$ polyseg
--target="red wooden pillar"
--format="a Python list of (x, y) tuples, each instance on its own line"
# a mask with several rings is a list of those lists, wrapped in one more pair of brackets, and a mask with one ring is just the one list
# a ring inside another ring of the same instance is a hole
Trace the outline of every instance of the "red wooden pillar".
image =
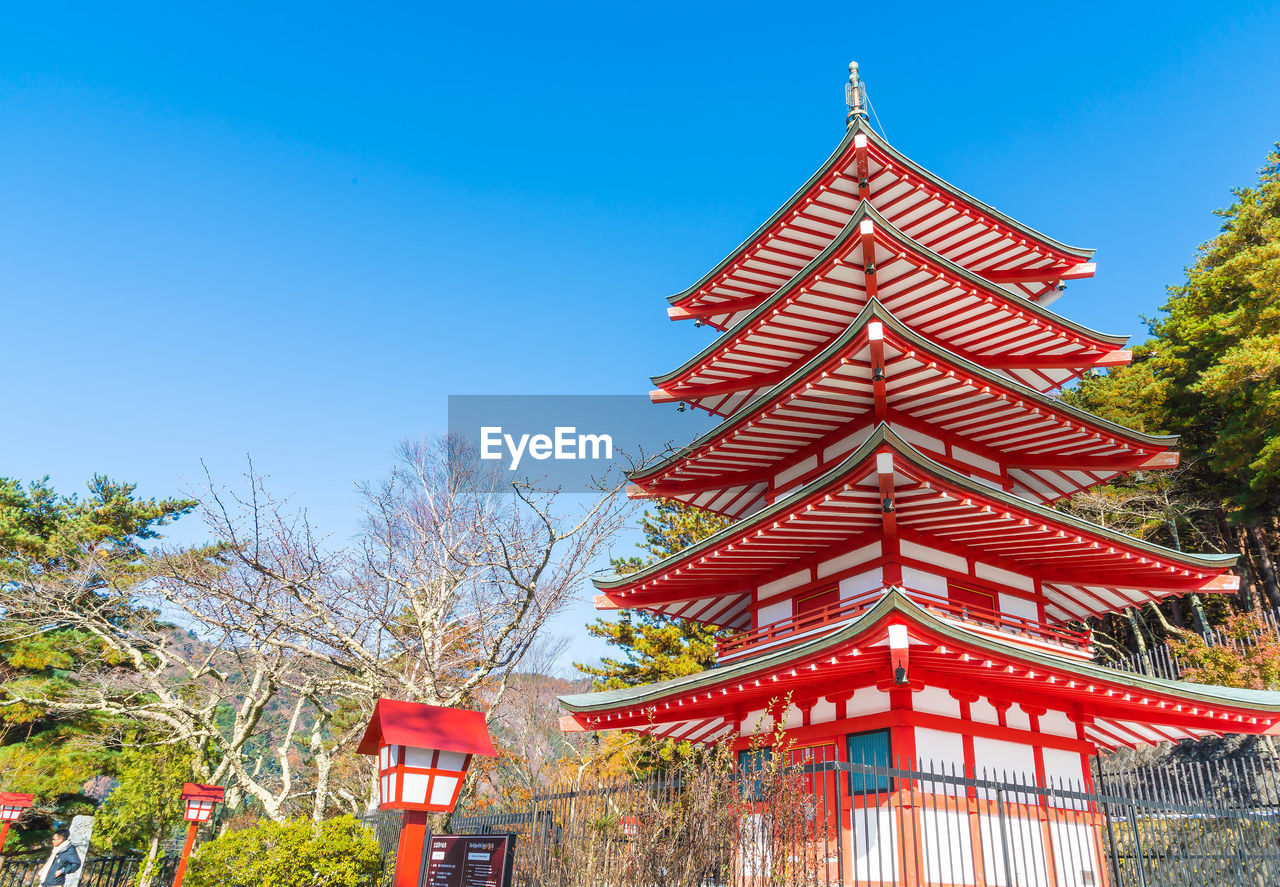
[[(971, 855), (975, 880), (979, 884), (986, 883), (981, 829), (980, 810), (977, 789), (971, 786), (966, 786), (962, 802), (968, 824)], [(964, 763), (963, 775), (968, 779), (977, 779), (976, 760), (976, 751), (973, 734), (968, 731), (962, 735)], [(959, 702), (961, 719), (965, 721), (973, 721), (972, 704), (981, 699), (978, 694), (952, 690), (949, 694)]]
[[(1057, 854), (1054, 845), (1054, 833), (1053, 824), (1056, 820), (1058, 810), (1050, 805), (1049, 797), (1041, 795), (1036, 805), (1038, 810), (1043, 843), (1046, 872), (1046, 887), (1058, 887), (1057, 870)], [(1033, 749), (1036, 782), (1040, 788), (1048, 788), (1048, 783), (1043, 746), (1035, 745)], [(1021, 702), (1020, 706), (1029, 716), (1029, 725), (1033, 733), (1040, 733), (1040, 719), (1046, 712), (1045, 707), (1035, 707)]]
[(198, 826), (198, 822), (190, 822), (188, 828), (187, 834), (181, 856), (175, 874), (173, 883), (173, 887), (181, 887), (185, 874), (189, 858), (191, 854), (196, 836)]
[[(841, 846), (843, 850), (843, 864), (844, 880), (846, 884), (854, 884), (856, 880), (856, 849), (854, 845), (855, 835), (853, 827), (853, 799), (850, 792), (849, 773), (839, 770), (835, 787), (837, 824), (840, 831)], [(848, 716), (847, 704), (854, 696), (853, 690), (826, 694), (827, 700), (835, 705), (834, 717), (837, 723), (845, 721)], [(848, 746), (842, 734), (835, 734), (833, 738), (835, 745), (835, 761), (848, 763)]]
[(427, 813), (423, 811), (405, 810), (402, 815), (402, 822), (397, 849), (396, 866), (391, 887), (419, 887), (422, 876), (422, 869), (427, 832)]
[[(900, 826), (897, 851), (898, 869), (898, 883), (907, 887), (916, 887), (921, 878), (920, 863), (923, 858), (922, 835), (922, 824), (919, 820), (916, 799), (916, 785), (914, 780), (901, 778), (890, 795), (891, 811), (895, 806)], [(890, 745), (893, 759), (899, 769), (915, 769), (916, 763), (915, 729), (911, 722), (912, 702), (912, 691), (908, 685), (889, 689), (890, 706), (895, 718), (890, 730)]]
[[(1094, 862), (1098, 870), (1097, 876), (1100, 887), (1108, 887), (1112, 880), (1110, 868), (1107, 863), (1108, 855), (1102, 832), (1104, 813), (1096, 802), (1090, 801), (1085, 809), (1081, 821), (1086, 823), (1090, 833), (1094, 856)], [(1096, 794), (1089, 754), (1081, 753), (1082, 775), (1085, 791)], [(1086, 725), (1093, 722), (1093, 717), (1082, 712), (1072, 719), (1076, 722), (1077, 738), (1085, 742), (1092, 742), (1086, 731)]]

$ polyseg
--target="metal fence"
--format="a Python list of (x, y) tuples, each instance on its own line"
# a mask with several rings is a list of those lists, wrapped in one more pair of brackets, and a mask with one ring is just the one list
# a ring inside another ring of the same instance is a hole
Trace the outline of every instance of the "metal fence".
[[(136, 857), (112, 856), (90, 857), (84, 861), (78, 887), (131, 887), (146, 860)], [(38, 883), (38, 872), (48, 857), (43, 854), (33, 856), (0, 858), (0, 887), (35, 887)], [(172, 887), (179, 856), (173, 855), (159, 858), (151, 883), (153, 887)]]
[[(1120, 670), (1173, 680), (1181, 680), (1185, 665), (1164, 645), (1151, 646), (1145, 653), (1134, 653), (1118, 659), (1099, 661), (1102, 665)], [(1210, 627), (1205, 633), (1195, 632), (1211, 647), (1227, 646), (1239, 649), (1244, 644), (1253, 642), (1248, 640), (1242, 641)], [(1265, 631), (1280, 632), (1280, 608), (1258, 611), (1257, 615), (1266, 626)]]
[(1258, 887), (1280, 883), (1280, 810), (1275, 803), (1275, 772), (1258, 769), (1246, 780), (1215, 781), (1209, 768), (1164, 768), (1104, 775), (1097, 784), (1029, 780), (991, 772), (968, 776), (937, 766), (823, 762), (785, 769), (778, 778), (695, 776), (609, 783), (578, 791), (547, 792), (505, 811), (453, 817), (454, 832), (517, 834), (516, 877), (521, 887), (610, 887), (833, 885), (996, 885), (1004, 887), (1163, 887), (1198, 885)]

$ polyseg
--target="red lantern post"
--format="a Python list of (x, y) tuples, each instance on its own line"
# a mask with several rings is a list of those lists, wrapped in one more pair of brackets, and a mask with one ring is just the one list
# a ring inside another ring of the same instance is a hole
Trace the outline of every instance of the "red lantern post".
[(180, 797), (184, 802), (184, 818), (189, 824), (187, 836), (172, 887), (181, 887), (189, 857), (192, 851), (198, 826), (210, 819), (215, 804), (223, 801), (225, 790), (221, 787), (189, 783), (185, 783)]
[(0, 792), (0, 852), (3, 849), (11, 824), (19, 819), (24, 811), (33, 805), (33, 795), (9, 792)]
[(428, 813), (450, 811), (454, 808), (473, 755), (496, 756), (482, 713), (386, 699), (379, 699), (357, 752), (378, 757), (380, 809), (398, 809), (403, 811), (396, 866), (392, 887), (419, 887)]

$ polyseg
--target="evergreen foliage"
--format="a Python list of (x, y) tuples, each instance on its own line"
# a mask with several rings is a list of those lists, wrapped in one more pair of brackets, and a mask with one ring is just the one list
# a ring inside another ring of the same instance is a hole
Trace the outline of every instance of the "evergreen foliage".
[[(1089, 377), (1064, 395), (1069, 402), (1098, 415), (1150, 433), (1177, 433), (1184, 468), (1173, 474), (1140, 473), (1077, 497), (1070, 507), (1095, 520), (1105, 512), (1130, 532), (1179, 549), (1239, 552), (1242, 593), (1237, 608), (1280, 607), (1280, 579), (1275, 566), (1280, 502), (1280, 150), (1270, 153), (1256, 186), (1236, 189), (1232, 205), (1215, 213), (1222, 219), (1221, 233), (1200, 248), (1183, 284), (1170, 287), (1162, 316), (1149, 321), (1152, 338), (1136, 349), (1132, 365)], [(1150, 642), (1184, 625), (1187, 605), (1211, 624), (1230, 620), (1231, 610), (1193, 597), (1150, 609), (1154, 627), (1132, 612), (1109, 625), (1131, 650), (1142, 652)]]
[[(622, 610), (616, 619), (598, 618), (587, 626), (588, 633), (620, 649), (623, 658), (604, 658), (599, 665), (576, 664), (579, 670), (593, 677), (595, 689), (608, 689), (646, 684), (703, 671), (714, 665), (718, 630), (702, 623), (668, 617), (642, 610)], [(676, 553), (727, 526), (730, 522), (727, 518), (671, 500), (661, 500), (653, 511), (646, 510), (640, 523), (645, 538), (638, 545), (647, 557), (616, 558), (610, 563), (618, 574), (632, 573), (655, 561)]]
[(1166, 316), (1154, 325), (1156, 372), (1160, 380), (1172, 431), (1183, 434), (1185, 445), (1197, 456), (1203, 456), (1223, 491), (1246, 517), (1274, 514), (1280, 499), (1280, 150), (1270, 154), (1255, 187), (1237, 188), (1233, 205), (1216, 213), (1224, 220), (1221, 234), (1203, 247), (1183, 286), (1171, 287)]
[[(127, 668), (93, 635), (55, 624), (39, 632), (16, 629), (7, 608), (0, 615), (0, 774), (0, 784), (21, 782), (23, 789), (37, 794), (37, 807), (55, 806), (62, 815), (89, 811), (99, 799), (84, 793), (84, 783), (96, 775), (113, 773), (119, 745), (112, 742), (130, 726), (95, 712), (56, 716), (39, 706), (13, 703), (6, 689), (45, 699), (62, 699), (85, 670)], [(26, 485), (9, 478), (0, 478), (0, 587), (11, 586), (32, 575), (77, 571), (89, 577), (84, 584), (84, 606), (93, 606), (98, 586), (86, 565), (105, 564), (116, 576), (140, 569), (145, 556), (144, 543), (157, 539), (161, 528), (191, 510), (196, 503), (182, 499), (139, 499), (135, 487), (95, 474), (84, 497), (59, 495), (46, 478)], [(41, 838), (45, 829), (35, 828), (19, 831), (23, 843)]]
[(140, 746), (129, 744), (117, 760), (116, 775), (119, 783), (109, 794), (97, 812), (94, 831), (94, 841), (114, 852), (128, 854), (147, 851), (165, 840), (183, 821), (184, 803), (179, 799), (183, 784), (191, 779), (191, 755), (185, 748), (165, 746)]
[(1144, 431), (1179, 434), (1184, 459), (1197, 467), (1199, 485), (1224, 503), (1235, 520), (1247, 522), (1274, 515), (1280, 502), (1280, 153), (1270, 153), (1256, 187), (1236, 188), (1234, 204), (1215, 213), (1223, 219), (1221, 234), (1201, 247), (1183, 285), (1170, 287), (1163, 316), (1149, 322), (1153, 337), (1136, 351), (1133, 365), (1086, 379), (1068, 396), (1075, 404), (1097, 414)]
[(202, 844), (192, 856), (184, 882), (187, 887), (363, 887), (374, 882), (382, 870), (381, 852), (372, 832), (349, 814), (317, 823), (303, 818), (281, 824), (264, 819), (253, 827), (229, 832)]

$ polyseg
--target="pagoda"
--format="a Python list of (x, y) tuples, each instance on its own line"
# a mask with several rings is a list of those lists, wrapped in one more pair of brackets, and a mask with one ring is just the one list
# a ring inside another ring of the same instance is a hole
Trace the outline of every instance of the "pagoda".
[[(1095, 663), (1088, 633), (1068, 626), (1170, 596), (1237, 591), (1234, 555), (1182, 553), (1127, 536), (1053, 508), (1056, 502), (1130, 471), (1174, 467), (1176, 438), (1139, 433), (1071, 407), (1054, 392), (1092, 369), (1126, 365), (1125, 339), (1085, 328), (1050, 310), (1068, 282), (1093, 276), (1092, 251), (1064, 245), (982, 203), (905, 157), (869, 126), (856, 65), (850, 66), (848, 131), (829, 159), (771, 218), (700, 280), (670, 299), (669, 317), (710, 326), (721, 335), (682, 366), (655, 378), (654, 402), (683, 402), (724, 420), (673, 456), (630, 475), (632, 497), (673, 499), (732, 518), (728, 528), (640, 571), (597, 581), (599, 609), (642, 609), (732, 630), (709, 671), (651, 685), (561, 697), (567, 731), (626, 730), (703, 743), (730, 738), (740, 752), (781, 726), (798, 761), (922, 761), (971, 776), (985, 770), (1090, 786), (1094, 753), (1214, 734), (1278, 732), (1280, 695), (1176, 682), (1123, 672)], [(857, 805), (851, 784), (842, 786), (842, 828)], [(1097, 880), (1105, 878), (1097, 858), (1082, 865)]]

